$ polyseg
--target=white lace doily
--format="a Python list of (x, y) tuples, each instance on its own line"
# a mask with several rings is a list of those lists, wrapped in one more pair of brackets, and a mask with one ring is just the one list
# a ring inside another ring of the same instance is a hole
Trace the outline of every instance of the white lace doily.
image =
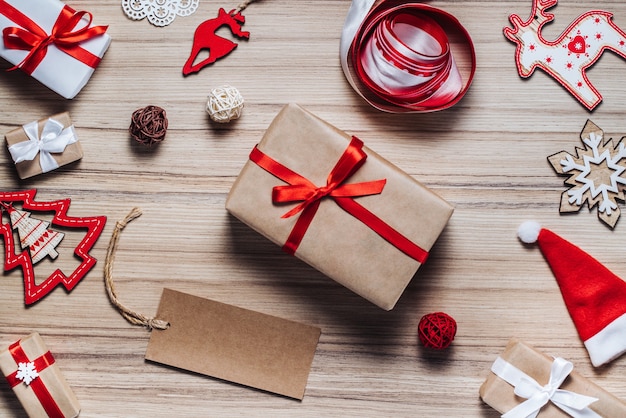
[(153, 25), (161, 27), (169, 25), (177, 16), (188, 16), (195, 12), (199, 4), (199, 0), (122, 0), (122, 7), (126, 15), (133, 20), (140, 20), (147, 17), (148, 21)]

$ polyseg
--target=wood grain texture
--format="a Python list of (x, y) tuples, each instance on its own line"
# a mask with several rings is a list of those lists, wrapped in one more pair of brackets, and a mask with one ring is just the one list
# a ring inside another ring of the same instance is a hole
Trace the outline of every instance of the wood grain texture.
[[(19, 72), (0, 73), (0, 131), (6, 132), (26, 122), (69, 110), (80, 136), (85, 156), (78, 164), (20, 182), (6, 152), (1, 155), (0, 182), (4, 190), (38, 189), (38, 200), (72, 199), (71, 216), (107, 215), (109, 221), (93, 252), (99, 263), (70, 294), (59, 288), (35, 306), (24, 307), (21, 271), (7, 272), (0, 281), (0, 346), (5, 346), (32, 331), (40, 332), (82, 404), (81, 417), (324, 416), (498, 417), (497, 413), (479, 400), (478, 389), (495, 358), (513, 335), (549, 354), (571, 359), (578, 371), (617, 396), (626, 399), (626, 357), (594, 370), (566, 310), (554, 278), (538, 250), (523, 247), (514, 236), (519, 223), (534, 218), (594, 255), (621, 277), (626, 277), (624, 219), (611, 231), (588, 209), (566, 217), (558, 213), (564, 178), (555, 175), (545, 157), (580, 144), (578, 136), (588, 117), (614, 139), (626, 135), (626, 62), (608, 53), (587, 73), (605, 99), (592, 115), (546, 74), (538, 72), (529, 80), (520, 79), (514, 65), (514, 47), (501, 33), (510, 13), (529, 14), (531, 1), (434, 1), (430, 3), (458, 17), (474, 38), (479, 69), (467, 97), (451, 109), (433, 114), (395, 115), (378, 112), (361, 100), (345, 81), (338, 60), (339, 38), (349, 0), (258, 1), (244, 11), (251, 37), (226, 59), (185, 79), (181, 73), (196, 25), (230, 4), (203, 1), (195, 15), (179, 18), (163, 29), (125, 18), (118, 0), (73, 0), (70, 5), (93, 12), (96, 24), (109, 24), (112, 45), (90, 82), (74, 101), (66, 101)], [(447, 228), (393, 311), (385, 313), (281, 250), (225, 212), (225, 197), (251, 150), (282, 105), (294, 101), (339, 128), (360, 137), (371, 148), (429, 187), (457, 207)], [(145, 212), (123, 232), (114, 270), (118, 294), (124, 303), (149, 316), (155, 313), (163, 286), (323, 328), (304, 399), (300, 402), (143, 361), (149, 332), (130, 325), (111, 307), (104, 290), (102, 271), (106, 247), (116, 220), (123, 218), (134, 205)], [(170, 122), (166, 141), (150, 150), (132, 142), (127, 131), (131, 112), (150, 103), (165, 108)], [(426, 351), (418, 345), (416, 328), (422, 314), (442, 310), (457, 319), (459, 331), (451, 348), (442, 352)], [(211, 123), (204, 109), (209, 90), (225, 83), (238, 87), (247, 102), (242, 118), (225, 126)], [(613, 11), (615, 23), (626, 28), (626, 3), (620, 1), (580, 2), (561, 0), (555, 10), (556, 20), (544, 33), (556, 37), (576, 15), (592, 8)], [(0, 416), (12, 418), (25, 416), (8, 386), (0, 381)]]

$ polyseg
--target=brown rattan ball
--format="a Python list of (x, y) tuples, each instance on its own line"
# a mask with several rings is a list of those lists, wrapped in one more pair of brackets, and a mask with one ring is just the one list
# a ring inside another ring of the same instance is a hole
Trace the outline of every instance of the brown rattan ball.
[(132, 114), (131, 121), (129, 128), (129, 132), (134, 139), (140, 143), (147, 146), (151, 146), (164, 140), (168, 126), (168, 122), (165, 110), (157, 106), (150, 105), (143, 108), (138, 109)]

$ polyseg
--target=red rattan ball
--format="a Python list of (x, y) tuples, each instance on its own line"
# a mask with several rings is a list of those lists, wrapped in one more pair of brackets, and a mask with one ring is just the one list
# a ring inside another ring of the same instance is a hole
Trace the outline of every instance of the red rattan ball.
[(445, 349), (451, 344), (456, 334), (457, 328), (456, 321), (450, 316), (442, 312), (435, 312), (423, 316), (420, 321), (418, 327), (418, 336), (422, 344), (427, 348), (440, 349)]
[(157, 106), (150, 105), (136, 110), (132, 115), (129, 131), (133, 139), (147, 146), (151, 146), (164, 140), (168, 126), (168, 122), (165, 110)]

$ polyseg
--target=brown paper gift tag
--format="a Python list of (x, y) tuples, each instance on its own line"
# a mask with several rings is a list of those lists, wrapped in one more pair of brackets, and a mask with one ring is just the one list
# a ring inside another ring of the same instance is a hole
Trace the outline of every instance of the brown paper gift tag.
[(168, 289), (164, 289), (156, 317), (171, 324), (166, 330), (152, 330), (145, 358), (152, 361), (199, 373), (294, 398), (302, 399), (316, 348), (321, 332), (318, 328)]
[[(81, 159), (83, 156), (83, 151), (79, 140), (77, 142), (68, 145), (62, 153), (53, 153), (51, 154), (60, 167)], [(40, 155), (38, 154), (33, 160), (27, 161), (23, 161), (15, 165), (18, 175), (22, 180), (42, 173), (40, 162)], [(7, 133), (5, 136), (7, 148), (17, 143), (29, 140), (21, 126)], [(47, 119), (53, 119), (63, 124), (64, 128), (71, 126), (72, 122), (68, 112), (63, 112), (38, 121), (38, 128), (40, 136)]]
[[(500, 357), (533, 378), (542, 386), (548, 383), (553, 360), (554, 359), (513, 338), (509, 343)], [(572, 371), (560, 388), (580, 394), (599, 398), (588, 407), (603, 417), (626, 417), (626, 404), (616, 397), (582, 376), (577, 371)], [(480, 388), (479, 393), (482, 400), (501, 413), (505, 413), (526, 400), (515, 395), (513, 386), (491, 372)], [(543, 418), (557, 418), (568, 417), (570, 416), (550, 402), (541, 409), (539, 416)]]
[[(80, 411), (80, 405), (74, 393), (64, 378), (56, 361), (53, 364), (49, 365), (42, 370), (38, 371), (39, 376), (35, 379), (41, 379), (44, 383), (46, 388), (65, 417), (69, 418), (78, 416)], [(32, 388), (24, 383), (19, 383), (13, 390), (30, 418), (47, 418), (48, 416), (40, 401)], [(28, 336), (20, 340), (20, 345), (29, 360), (33, 361), (49, 351), (39, 333), (33, 333)], [(0, 369), (5, 376), (11, 375), (18, 369), (18, 365), (8, 349), (0, 352)]]
[[(341, 209), (333, 200), (328, 198), (323, 200), (295, 255), (331, 278), (385, 310), (392, 309), (421, 264), (400, 251), (359, 220)], [(366, 163), (347, 181), (350, 183), (386, 179), (386, 184), (381, 194), (354, 198), (359, 203), (424, 250), (429, 251), (446, 225), (453, 211), (453, 206), (368, 148), (363, 147), (368, 157)], [(351, 136), (341, 131), (295, 104), (290, 104), (283, 108), (268, 128), (258, 147), (265, 154), (319, 186), (325, 184), (328, 175), (348, 145)], [(228, 196), (225, 208), (233, 215), (281, 247), (285, 243), (298, 217), (284, 219), (280, 217), (296, 205), (275, 205), (272, 201), (272, 188), (284, 183), (249, 160), (243, 168)]]

